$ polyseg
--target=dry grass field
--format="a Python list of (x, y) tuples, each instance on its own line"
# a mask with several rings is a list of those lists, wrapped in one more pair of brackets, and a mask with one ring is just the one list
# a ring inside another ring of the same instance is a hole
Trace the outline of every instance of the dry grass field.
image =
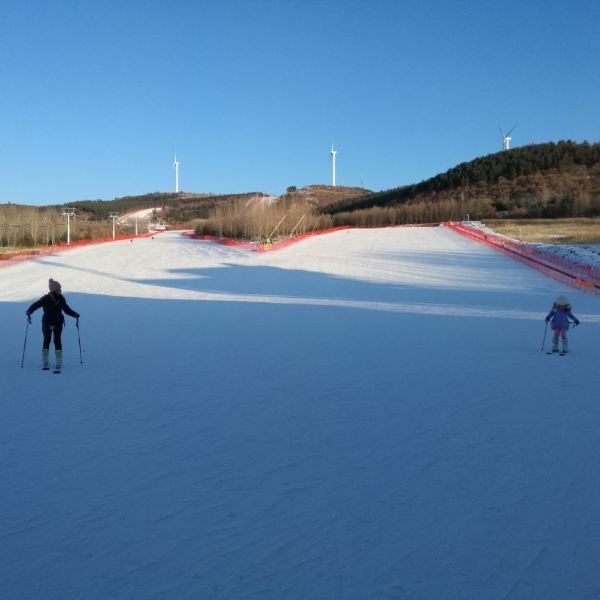
[(489, 219), (485, 220), (485, 224), (500, 234), (522, 241), (527, 242), (557, 244), (600, 244), (600, 218), (575, 218), (571, 219), (534, 219), (512, 220)]
[(49, 246), (39, 245), (34, 247), (14, 246), (0, 246), (0, 261), (9, 259), (16, 254), (38, 254), (44, 251)]
[(13, 255), (22, 251), (23, 249), (19, 247), (10, 246), (6, 247), (0, 246), (0, 260), (3, 260), (9, 258)]

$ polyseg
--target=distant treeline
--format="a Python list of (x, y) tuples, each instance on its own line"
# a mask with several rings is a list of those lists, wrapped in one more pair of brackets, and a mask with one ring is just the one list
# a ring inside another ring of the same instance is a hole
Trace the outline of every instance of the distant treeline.
[[(322, 213), (333, 214), (371, 208), (375, 206), (383, 207), (397, 205), (409, 202), (434, 201), (441, 196), (447, 196), (449, 192), (458, 191), (464, 196), (474, 196), (468, 192), (475, 189), (477, 197), (488, 197), (497, 210), (511, 210), (503, 201), (496, 205), (496, 200), (491, 192), (493, 186), (505, 181), (513, 181), (548, 171), (567, 174), (577, 166), (584, 167), (585, 173), (600, 178), (600, 144), (578, 143), (570, 141), (557, 142), (520, 147), (485, 156), (457, 166), (443, 173), (422, 182), (332, 204), (323, 208)], [(552, 189), (546, 189), (545, 207), (552, 199)], [(530, 200), (535, 200), (535, 190), (531, 191)], [(547, 216), (562, 216), (554, 213)], [(595, 188), (590, 192), (596, 194)], [(565, 198), (561, 192), (560, 199)]]
[(378, 193), (372, 193), (319, 207), (300, 201), (290, 202), (291, 195), (284, 196), (278, 203), (263, 208), (258, 212), (239, 206), (232, 210), (214, 209), (204, 222), (197, 227), (197, 232), (251, 239), (261, 239), (269, 235), (269, 228), (275, 226), (282, 215), (289, 213), (275, 234), (285, 236), (297, 215), (305, 214), (303, 225), (307, 230), (342, 225), (373, 227), (391, 225), (431, 223), (450, 220), (475, 219), (486, 219), (500, 216), (556, 218), (565, 217), (592, 217), (600, 215), (600, 144), (578, 144), (569, 141), (517, 148), (476, 159), (420, 183)]
[(67, 206), (73, 208), (94, 220), (108, 220), (110, 212), (115, 212), (121, 215), (146, 208), (161, 207), (180, 197), (182, 194), (174, 193), (167, 193), (155, 192), (149, 194), (116, 198), (110, 201), (104, 200), (84, 200), (72, 202), (59, 207)]
[(209, 217), (198, 224), (195, 229), (196, 233), (200, 235), (213, 235), (219, 237), (263, 241), (300, 234), (320, 228), (326, 228), (331, 225), (332, 217), (328, 215), (319, 215), (308, 205), (301, 203), (284, 200), (269, 205), (258, 202), (252, 203), (237, 203), (221, 204), (214, 209)]
[(240, 204), (219, 207), (214, 210), (209, 218), (200, 222), (195, 229), (197, 234), (231, 238), (264, 241), (286, 237), (320, 229), (346, 225), (364, 227), (375, 227), (408, 224), (434, 223), (465, 218), (461, 215), (472, 215), (473, 220), (497, 215), (492, 204), (474, 200), (463, 201), (447, 200), (436, 203), (420, 203), (387, 207), (376, 207), (331, 215), (317, 212), (311, 205), (295, 202), (279, 202), (265, 206), (247, 206)]
[(395, 225), (437, 223), (448, 221), (463, 220), (467, 218), (478, 220), (493, 217), (498, 214), (490, 201), (485, 199), (446, 199), (436, 202), (419, 202), (390, 206), (375, 206), (370, 208), (336, 213), (332, 215), (322, 215), (330, 217), (332, 226), (340, 226), (345, 225), (363, 227), (373, 227)]
[(253, 199), (263, 197), (266, 195), (257, 191), (251, 193), (214, 195), (198, 195), (191, 197), (179, 197), (174, 199), (165, 205), (166, 211), (163, 217), (171, 224), (183, 224), (188, 223), (197, 219), (205, 219), (209, 218), (215, 209), (232, 206), (241, 203), (247, 202)]
[[(483, 219), (497, 217), (526, 218), (600, 217), (600, 144), (578, 143), (565, 141), (520, 147), (475, 159), (422, 182), (381, 192), (363, 194), (361, 189), (351, 190), (354, 197), (330, 203), (347, 190), (323, 186), (310, 186), (302, 190), (289, 188), (287, 194), (274, 200), (261, 193), (217, 195), (182, 193), (156, 193), (118, 198), (111, 201), (91, 200), (72, 202), (67, 205), (77, 210), (71, 233), (73, 240), (102, 237), (110, 233), (108, 219), (111, 211), (121, 215), (145, 208), (163, 207), (160, 217), (171, 227), (195, 228), (198, 233), (257, 240), (287, 236), (340, 225), (376, 226), (441, 222), (446, 220)], [(29, 246), (66, 241), (66, 220), (61, 212), (66, 205), (40, 208), (3, 204), (0, 208), (0, 246)], [(119, 234), (128, 230), (119, 226)]]
[(337, 224), (360, 225), (367, 223), (396, 224), (435, 222), (451, 220), (499, 218), (561, 218), (596, 217), (600, 215), (600, 172), (593, 176), (584, 168), (575, 168), (567, 175), (553, 170), (528, 176), (521, 176), (511, 182), (501, 180), (492, 185), (480, 184), (475, 186), (420, 196), (402, 203), (336, 212), (331, 215)]
[(182, 224), (193, 220), (206, 218), (210, 215), (210, 211), (216, 207), (250, 199), (250, 198), (263, 196), (264, 194), (257, 192), (238, 194), (223, 194), (219, 195), (209, 194), (175, 193), (165, 193), (155, 192), (149, 194), (116, 198), (110, 201), (102, 200), (87, 200), (72, 202), (67, 205), (74, 208), (89, 220), (107, 220), (112, 211), (122, 215), (138, 210), (157, 207), (162, 209), (161, 218), (165, 219), (170, 223)]
[[(0, 248), (15, 248), (43, 246), (48, 246), (67, 241), (67, 222), (60, 209), (47, 207), (35, 207), (9, 204), (11, 205), (0, 205)], [(112, 225), (105, 221), (89, 221), (76, 219), (71, 219), (71, 241), (111, 236)]]

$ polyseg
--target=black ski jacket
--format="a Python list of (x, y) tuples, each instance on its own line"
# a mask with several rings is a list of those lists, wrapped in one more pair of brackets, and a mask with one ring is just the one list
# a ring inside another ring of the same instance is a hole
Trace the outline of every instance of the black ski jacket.
[(79, 314), (71, 309), (62, 295), (51, 292), (35, 302), (27, 309), (26, 314), (29, 316), (39, 308), (43, 308), (43, 314), (42, 323), (49, 326), (58, 326), (64, 324), (64, 320), (63, 311), (70, 316), (75, 318), (79, 318)]

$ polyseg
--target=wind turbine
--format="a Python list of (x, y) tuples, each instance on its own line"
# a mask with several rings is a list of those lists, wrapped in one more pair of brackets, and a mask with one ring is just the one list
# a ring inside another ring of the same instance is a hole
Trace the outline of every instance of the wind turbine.
[(332, 161), (332, 186), (336, 187), (336, 156), (337, 152), (334, 148), (333, 143), (332, 145), (330, 153), (330, 154)]
[(511, 132), (516, 128), (517, 124), (515, 124), (505, 135), (503, 131), (499, 126), (499, 128), (502, 136), (503, 144), (503, 150), (509, 150), (509, 145), (512, 138), (510, 136)]
[(174, 163), (173, 164), (175, 171), (175, 192), (178, 193), (179, 191), (179, 164), (180, 164), (175, 155)]

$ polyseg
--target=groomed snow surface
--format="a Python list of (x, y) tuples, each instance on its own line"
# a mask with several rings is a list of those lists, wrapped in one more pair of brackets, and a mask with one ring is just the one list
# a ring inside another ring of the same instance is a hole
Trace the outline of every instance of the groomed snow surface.
[[(75, 249), (4, 268), (0, 273), (0, 314), (3, 336), (0, 414), (0, 598), (11, 600), (136, 599), (423, 599), (488, 600), (600, 598), (600, 510), (600, 297), (573, 290), (494, 251), (440, 227), (344, 231), (310, 239), (277, 252), (258, 254), (187, 239), (177, 233)], [(40, 369), (41, 311), (35, 312), (28, 334), (24, 368), (20, 368), (26, 325), (24, 310), (46, 291), (49, 276), (61, 282), (68, 304), (81, 314), (82, 366), (76, 330), (71, 317), (64, 333), (64, 372), (58, 376)], [(563, 358), (541, 352), (545, 316), (557, 295), (567, 295), (582, 326), (568, 332), (572, 352)]]

